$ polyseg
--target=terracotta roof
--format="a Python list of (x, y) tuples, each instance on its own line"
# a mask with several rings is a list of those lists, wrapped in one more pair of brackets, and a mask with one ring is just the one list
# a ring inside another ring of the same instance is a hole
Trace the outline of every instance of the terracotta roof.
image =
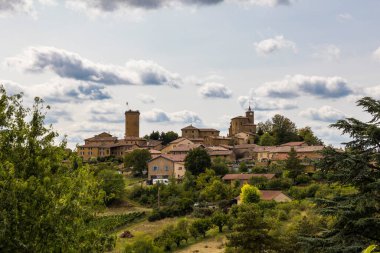
[(161, 151), (156, 150), (152, 149), (148, 151), (153, 155), (154, 153), (154, 155), (159, 154), (161, 154)]
[(169, 143), (170, 144), (175, 144), (185, 140), (189, 140), (187, 138), (181, 137)]
[(206, 148), (207, 150), (212, 151), (225, 151), (230, 150), (226, 148), (221, 146), (210, 146)]
[(238, 145), (236, 145), (235, 144), (234, 149), (252, 149), (258, 147), (258, 145), (254, 144), (242, 144)]
[(205, 131), (210, 132), (211, 131), (216, 132), (214, 131), (219, 132), (221, 132), (219, 130), (210, 128), (201, 128), (197, 130), (201, 131)]
[(202, 147), (204, 148), (205, 147), (201, 144), (190, 144), (188, 145), (184, 144), (180, 144), (173, 148), (170, 152), (187, 152), (195, 148)]
[(284, 195), (288, 197), (288, 196), (281, 191), (269, 190), (260, 190), (261, 194), (261, 199), (264, 200), (273, 200), (278, 196), (283, 194)]
[(138, 137), (126, 137), (123, 139), (128, 140), (136, 140), (147, 141), (145, 139)]
[[(285, 196), (291, 200), (292, 199), (281, 191), (269, 190), (260, 190), (261, 196), (260, 194), (260, 199), (263, 200), (269, 201), (273, 200), (280, 195), (284, 195)], [(240, 200), (240, 196), (239, 196), (234, 199), (239, 200)]]
[(213, 151), (208, 151), (208, 154), (211, 156), (227, 156), (233, 154), (233, 151), (229, 150), (217, 150)]
[(290, 142), (279, 145), (282, 146), (294, 146), (292, 147), (296, 146), (300, 146), (306, 144), (304, 141), (299, 141), (301, 142)]
[(275, 177), (275, 174), (227, 174), (221, 179), (226, 180), (248, 180), (254, 177), (264, 177), (270, 180), (271, 179)]
[(233, 118), (231, 119), (248, 119), (248, 117), (242, 116), (237, 116)]
[(174, 162), (183, 162), (185, 160), (186, 156), (185, 154), (162, 154), (158, 156), (150, 160), (150, 161), (160, 158), (160, 157), (165, 158)]
[(152, 146), (150, 147), (156, 146), (161, 144), (162, 142), (158, 140), (147, 140), (147, 142), (146, 146)]

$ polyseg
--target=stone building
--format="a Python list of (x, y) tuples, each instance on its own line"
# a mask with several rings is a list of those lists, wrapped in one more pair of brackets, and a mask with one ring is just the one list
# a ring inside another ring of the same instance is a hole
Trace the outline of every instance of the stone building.
[(246, 110), (246, 115), (244, 116), (238, 116), (231, 119), (231, 121), (229, 131), (229, 137), (233, 137), (238, 134), (243, 132), (255, 134), (256, 132), (256, 126), (254, 123), (254, 113), (251, 109), (251, 107), (250, 106), (247, 112)]
[(220, 133), (220, 131), (215, 129), (209, 128), (197, 128), (191, 125), (181, 129), (182, 133), (182, 137), (185, 138), (192, 140), (193, 139), (203, 139), (203, 140), (207, 137), (211, 136), (216, 137), (218, 137)]
[(126, 138), (131, 137), (139, 137), (139, 121), (140, 113), (139, 111), (135, 111), (129, 110), (125, 112), (125, 136)]

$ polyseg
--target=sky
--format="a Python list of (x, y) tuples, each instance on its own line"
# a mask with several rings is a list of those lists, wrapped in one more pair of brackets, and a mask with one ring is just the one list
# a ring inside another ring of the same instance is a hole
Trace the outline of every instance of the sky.
[(134, 0), (0, 0), (0, 82), (10, 94), (24, 92), (24, 102), (30, 106), (35, 96), (41, 97), (52, 108), (47, 112), (46, 121), (62, 136), (67, 135), (68, 146), (74, 148), (77, 143), (82, 144), (84, 139), (105, 131), (120, 138), (124, 137), (124, 111), (129, 109), (141, 111), (140, 136), (148, 134), (154, 130), (163, 131), (173, 130), (180, 133), (180, 129), (188, 125), (219, 129), (223, 135), (227, 135), (230, 118), (243, 114), (250, 104), (254, 110), (256, 123), (266, 121), (276, 114), (284, 115), (301, 127), (309, 126), (327, 144), (338, 146), (348, 138), (328, 125), (346, 117), (354, 117), (363, 120), (369, 119), (355, 103), (361, 97), (370, 96), (380, 100), (380, 18), (378, 14), (380, 1), (366, 0)]

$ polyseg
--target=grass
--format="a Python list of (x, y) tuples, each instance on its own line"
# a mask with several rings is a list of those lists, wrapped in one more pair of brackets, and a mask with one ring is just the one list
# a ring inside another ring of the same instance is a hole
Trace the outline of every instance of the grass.
[[(152, 237), (153, 238), (158, 235), (161, 231), (162, 229), (171, 224), (175, 224), (178, 220), (178, 218), (169, 218), (161, 220), (154, 222), (149, 222), (148, 220), (144, 220), (141, 222), (136, 223), (132, 225), (124, 227), (120, 229), (116, 232), (114, 233), (117, 237), (116, 245), (112, 252), (118, 253), (123, 251), (124, 248), (126, 243), (129, 243), (134, 241), (136, 237), (143, 235), (147, 235)], [(126, 230), (127, 230), (131, 232), (134, 237), (132, 238), (119, 238), (120, 234)]]

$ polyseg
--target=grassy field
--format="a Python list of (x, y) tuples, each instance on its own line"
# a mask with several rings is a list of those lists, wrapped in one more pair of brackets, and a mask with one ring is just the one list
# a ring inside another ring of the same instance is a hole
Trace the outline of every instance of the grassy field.
[[(177, 223), (178, 218), (168, 218), (166, 219), (161, 220), (154, 222), (150, 222), (146, 220), (143, 221), (132, 225), (131, 226), (127, 226), (117, 231), (115, 234), (118, 237), (116, 242), (116, 246), (112, 252), (118, 253), (123, 251), (124, 248), (126, 243), (132, 242), (134, 241), (136, 237), (143, 235), (148, 235), (152, 237), (153, 238), (159, 234), (163, 228), (164, 228), (168, 225)], [(121, 238), (119, 237), (122, 232), (127, 230), (130, 231), (134, 237), (135, 238)]]
[(173, 252), (180, 253), (220, 253), (224, 252), (226, 239), (224, 235), (222, 233), (221, 235), (217, 235), (215, 236), (193, 244), (181, 249)]

